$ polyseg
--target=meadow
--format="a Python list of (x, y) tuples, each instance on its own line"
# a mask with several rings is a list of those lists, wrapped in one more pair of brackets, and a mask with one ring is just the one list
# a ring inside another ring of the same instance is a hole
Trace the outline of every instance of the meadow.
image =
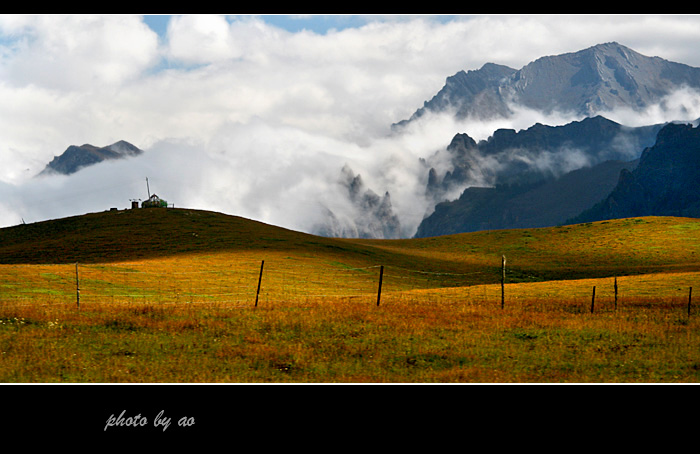
[[(637, 218), (541, 229), (492, 231), (413, 240), (373, 240), (320, 238), (218, 213), (179, 209), (150, 209), (100, 213), (0, 229), (0, 383), (697, 383), (700, 378), (700, 311), (690, 288), (700, 295), (700, 220), (680, 218)], [(507, 257), (505, 286), (501, 286), (502, 258)]]

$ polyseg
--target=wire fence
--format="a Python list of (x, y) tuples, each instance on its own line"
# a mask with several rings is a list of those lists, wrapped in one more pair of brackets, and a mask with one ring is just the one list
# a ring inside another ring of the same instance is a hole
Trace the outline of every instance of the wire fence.
[(423, 271), (391, 266), (378, 265), (355, 267), (339, 264), (294, 263), (290, 261), (273, 261), (247, 261), (202, 267), (194, 265), (161, 266), (153, 263), (33, 265), (0, 265), (0, 303), (74, 303), (78, 306), (93, 302), (108, 303), (146, 302), (159, 303), (204, 303), (208, 302), (246, 304), (328, 297), (375, 298), (381, 291), (380, 283), (385, 289), (404, 291), (416, 289), (464, 286), (467, 278), (473, 281), (485, 272), (451, 273)]
[[(234, 263), (220, 263), (203, 265), (150, 262), (99, 264), (24, 265), (0, 265), (0, 306), (73, 304), (78, 308), (90, 304), (150, 303), (155, 304), (205, 303), (250, 306), (281, 301), (288, 302), (328, 298), (342, 298), (380, 305), (383, 293), (452, 288), (443, 297), (454, 298), (461, 292), (461, 298), (500, 301), (500, 307), (517, 300), (552, 297), (546, 293), (539, 295), (523, 294), (516, 283), (506, 293), (505, 259), (500, 267), (460, 273), (427, 271), (396, 266), (377, 265), (356, 267), (340, 263), (324, 263), (290, 260), (239, 260)], [(576, 299), (587, 308), (590, 301), (590, 312), (600, 309), (600, 301), (604, 298), (618, 305), (618, 283), (615, 277), (613, 288), (612, 279), (607, 279), (605, 288), (595, 285), (566, 295), (556, 294), (555, 300)], [(687, 312), (691, 315), (692, 287), (687, 284), (698, 277), (692, 273), (682, 283), (660, 280), (663, 285), (674, 287), (679, 301), (687, 301)], [(643, 277), (636, 277), (635, 284), (625, 282), (626, 287), (643, 286), (651, 291), (668, 294), (656, 284), (650, 285)], [(500, 280), (500, 290), (496, 284)]]

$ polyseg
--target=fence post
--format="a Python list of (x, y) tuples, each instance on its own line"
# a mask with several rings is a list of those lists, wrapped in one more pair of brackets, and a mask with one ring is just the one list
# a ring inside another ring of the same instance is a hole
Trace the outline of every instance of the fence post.
[(255, 303), (255, 307), (259, 306), (258, 305), (258, 301), (261, 285), (262, 276), (263, 274), (264, 260), (262, 260), (260, 270), (259, 278), (256, 295)]
[(75, 265), (76, 285), (76, 298), (77, 310), (80, 311), (80, 294), (79, 275), (78, 264), (76, 261)]
[(592, 297), (591, 303), (591, 307), (590, 312), (592, 313), (594, 312), (594, 308), (595, 296), (596, 286), (593, 286)]
[(617, 310), (618, 294), (618, 288), (617, 277), (615, 277), (614, 282), (614, 307), (615, 311)]
[(688, 303), (687, 312), (688, 313), (688, 317), (690, 317), (691, 313), (691, 309), (692, 291), (692, 287), (689, 287)]
[(502, 257), (502, 269), (501, 290), (501, 309), (505, 308), (504, 307), (505, 297), (505, 286), (506, 264), (506, 258), (504, 254)]
[(383, 275), (384, 265), (380, 266), (380, 272), (378, 288), (377, 301), (377, 306), (381, 305), (380, 304)]

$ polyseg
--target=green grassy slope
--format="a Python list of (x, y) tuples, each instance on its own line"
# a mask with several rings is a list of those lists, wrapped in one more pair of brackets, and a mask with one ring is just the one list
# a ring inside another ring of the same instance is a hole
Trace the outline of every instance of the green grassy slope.
[(162, 258), (190, 254), (233, 253), (254, 253), (261, 258), (282, 252), (291, 257), (313, 257), (327, 261), (336, 261), (348, 266), (390, 265), (403, 268), (439, 272), (464, 272), (462, 262), (449, 257), (416, 257), (412, 251), (388, 250), (376, 244), (314, 236), (239, 217), (210, 211), (170, 209), (143, 209), (96, 213), (0, 229), (0, 264), (20, 264), (103, 263)]
[(692, 271), (700, 268), (700, 219), (656, 217), (627, 219), (549, 228), (487, 231), (430, 238), (399, 240), (370, 240), (325, 238), (293, 231), (242, 218), (209, 211), (182, 209), (139, 209), (96, 213), (0, 229), (0, 263), (10, 264), (69, 263), (103, 263), (164, 257), (192, 253), (284, 251), (290, 255), (337, 257), (352, 265), (385, 265), (438, 273), (461, 273), (478, 272), (478, 283), (499, 282), (501, 255), (507, 256), (508, 282), (535, 281), (622, 275), (669, 271)]
[(697, 271), (700, 267), (700, 219), (668, 217), (646, 217), (614, 220), (546, 228), (501, 230), (486, 231), (421, 239), (396, 241), (392, 246), (404, 250), (423, 251), (432, 256), (462, 256), (464, 260), (491, 262), (497, 257), (506, 255), (510, 282), (600, 277), (671, 271)]
[(95, 213), (0, 229), (0, 263), (87, 263), (121, 261), (162, 257), (188, 253), (281, 248), (290, 250), (322, 247), (332, 245), (333, 241), (234, 216), (208, 211), (181, 209), (137, 209)]

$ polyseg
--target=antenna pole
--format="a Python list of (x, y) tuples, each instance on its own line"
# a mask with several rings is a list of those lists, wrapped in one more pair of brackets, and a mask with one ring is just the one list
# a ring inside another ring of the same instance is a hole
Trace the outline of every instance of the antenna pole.
[(150, 190), (148, 180), (148, 178), (146, 178), (147, 186), (148, 197), (150, 200)]

